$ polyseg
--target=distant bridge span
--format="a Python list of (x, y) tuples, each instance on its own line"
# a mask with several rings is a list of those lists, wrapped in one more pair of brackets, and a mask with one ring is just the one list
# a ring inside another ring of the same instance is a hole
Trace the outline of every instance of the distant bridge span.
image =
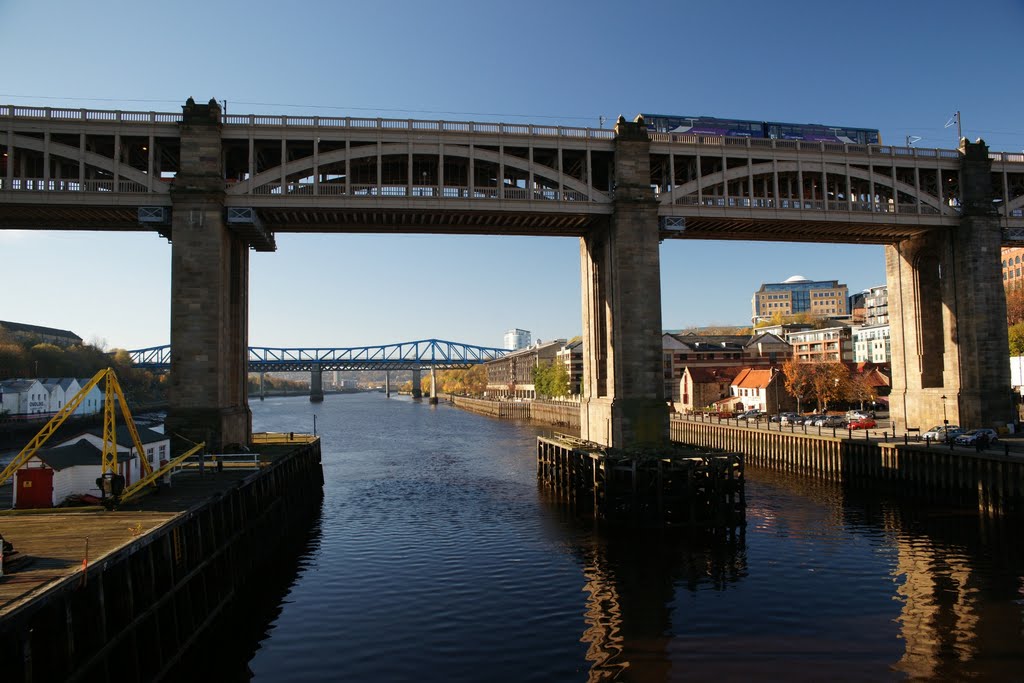
[[(375, 346), (337, 348), (265, 347), (248, 347), (248, 372), (299, 372), (303, 371), (416, 370), (423, 368), (449, 369), (469, 367), (502, 357), (511, 352), (506, 349), (478, 346), (438, 339), (428, 339)], [(136, 367), (152, 370), (170, 370), (171, 350), (169, 344), (127, 351)]]

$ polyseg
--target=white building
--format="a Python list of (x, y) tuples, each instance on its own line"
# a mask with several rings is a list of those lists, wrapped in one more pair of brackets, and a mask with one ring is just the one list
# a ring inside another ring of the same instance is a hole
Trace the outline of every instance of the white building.
[[(168, 460), (170, 440), (168, 436), (144, 427), (136, 427), (145, 452), (145, 456), (153, 469), (157, 469), (161, 460)], [(132, 456), (139, 455), (134, 447), (129, 430), (126, 425), (119, 425), (116, 430), (117, 449), (119, 453), (125, 452)], [(101, 425), (85, 431), (68, 442), (75, 441), (83, 438), (101, 449), (103, 445), (103, 429)]]
[(531, 335), (530, 331), (515, 328), (507, 331), (504, 336), (504, 348), (512, 350), (520, 350), (531, 346)]
[(854, 347), (854, 362), (869, 362), (879, 364), (891, 362), (890, 328), (888, 324), (862, 326), (852, 332)]
[(43, 378), (39, 380), (49, 394), (48, 399), (49, 403), (47, 412), (52, 415), (56, 413), (66, 405), (67, 401), (73, 399), (80, 387), (74, 378)]
[[(77, 416), (97, 414), (103, 410), (104, 404), (104, 393), (100, 386), (102, 382), (92, 388), (84, 398), (79, 406), (73, 414)], [(80, 388), (76, 392), (88, 384), (92, 378), (78, 378), (76, 381)]]
[[(61, 504), (70, 496), (81, 495), (102, 496), (96, 481), (102, 474), (103, 427), (96, 427), (85, 431), (52, 448), (40, 450), (21, 466), (15, 476), (14, 506), (24, 508), (49, 507)], [(127, 426), (121, 425), (116, 429), (117, 470), (124, 477), (126, 486), (136, 483), (143, 475), (142, 464)], [(139, 437), (151, 468), (158, 469), (161, 461), (169, 459), (170, 445), (169, 437), (148, 428), (137, 428)]]
[(49, 391), (36, 379), (10, 379), (0, 381), (0, 412), (9, 417), (26, 419), (33, 416), (40, 417), (45, 416), (49, 409)]
[[(15, 508), (31, 508), (52, 507), (60, 504), (73, 495), (88, 495), (101, 497), (96, 481), (102, 474), (102, 449), (84, 438), (58, 447), (39, 450), (15, 472), (13, 504)], [(125, 477), (126, 485), (139, 480), (139, 459), (119, 450), (117, 457), (118, 473)]]

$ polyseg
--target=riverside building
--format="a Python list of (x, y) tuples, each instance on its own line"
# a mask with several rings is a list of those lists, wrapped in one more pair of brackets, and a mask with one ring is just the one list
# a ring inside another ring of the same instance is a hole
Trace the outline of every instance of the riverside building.
[(824, 318), (849, 316), (848, 301), (848, 287), (836, 280), (822, 281), (812, 281), (800, 275), (795, 275), (780, 283), (765, 283), (752, 297), (752, 323), (769, 320), (776, 316), (789, 316), (802, 313)]

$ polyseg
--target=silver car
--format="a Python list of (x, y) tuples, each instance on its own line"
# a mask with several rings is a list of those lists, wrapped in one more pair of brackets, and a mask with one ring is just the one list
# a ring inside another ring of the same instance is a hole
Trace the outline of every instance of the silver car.
[(950, 424), (951, 425), (938, 425), (930, 429), (922, 434), (921, 438), (925, 440), (933, 440), (945, 442), (959, 435), (962, 431), (959, 426)]
[(958, 445), (975, 445), (979, 438), (982, 434), (986, 435), (988, 439), (987, 443), (991, 444), (998, 441), (998, 435), (996, 431), (992, 429), (982, 428), (972, 430), (955, 437), (954, 443)]

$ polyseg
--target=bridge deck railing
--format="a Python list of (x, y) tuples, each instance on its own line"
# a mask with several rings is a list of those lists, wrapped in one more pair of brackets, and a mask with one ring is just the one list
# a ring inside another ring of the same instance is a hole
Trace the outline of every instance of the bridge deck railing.
[[(616, 136), (612, 129), (493, 122), (399, 119), (376, 117), (333, 117), (248, 114), (236, 115), (223, 114), (220, 121), (227, 126), (269, 126), (341, 129), (508, 135), (611, 140)], [(842, 154), (866, 154), (878, 156), (957, 159), (960, 153), (954, 149), (906, 147), (883, 145), (868, 145), (755, 138), (735, 138), (705, 135), (650, 132), (651, 141), (696, 145), (775, 149), (809, 150)], [(183, 114), (171, 112), (108, 110), (0, 105), (0, 118), (42, 119), (55, 121), (110, 122), (130, 124), (176, 124), (181, 122)], [(1024, 163), (1024, 153), (990, 152), (992, 160), (1013, 163)]]

